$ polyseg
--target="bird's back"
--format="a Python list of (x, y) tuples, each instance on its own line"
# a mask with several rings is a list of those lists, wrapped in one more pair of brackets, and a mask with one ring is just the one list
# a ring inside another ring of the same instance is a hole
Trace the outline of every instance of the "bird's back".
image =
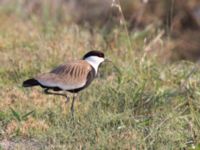
[(39, 75), (34, 78), (34, 83), (38, 82), (42, 87), (55, 89), (59, 89), (69, 91), (81, 90), (83, 88), (89, 85), (94, 78), (95, 76), (95, 72), (92, 66), (87, 62), (83, 60), (77, 60), (79, 61), (75, 61), (64, 64), (57, 67), (50, 72), (48, 73), (44, 73)]

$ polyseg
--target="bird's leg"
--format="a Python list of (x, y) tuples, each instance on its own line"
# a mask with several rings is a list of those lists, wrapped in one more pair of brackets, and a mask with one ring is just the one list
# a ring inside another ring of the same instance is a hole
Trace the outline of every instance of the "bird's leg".
[(68, 97), (67, 93), (61, 93), (49, 92), (50, 89), (48, 88), (47, 87), (44, 91), (45, 94), (52, 95), (57, 95), (64, 96), (66, 99), (66, 103), (65, 101), (66, 105), (70, 100), (70, 97)]
[(45, 94), (52, 95), (57, 95), (66, 97), (66, 94), (53, 92), (49, 92), (50, 89), (48, 88), (47, 87), (44, 91)]
[(47, 87), (44, 91), (45, 94), (49, 94), (49, 89)]
[(77, 95), (75, 94), (73, 94), (73, 97), (71, 107), (71, 111), (73, 117), (74, 115), (74, 103)]
[(67, 94), (67, 92), (65, 95), (66, 99), (65, 103), (67, 104), (70, 100), (70, 98)]

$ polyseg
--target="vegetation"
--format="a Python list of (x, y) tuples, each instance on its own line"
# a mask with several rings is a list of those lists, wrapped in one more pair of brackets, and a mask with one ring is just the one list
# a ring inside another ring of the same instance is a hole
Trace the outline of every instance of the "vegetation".
[[(45, 23), (35, 16), (28, 18), (24, 18), (17, 13), (11, 13), (1, 9), (0, 18), (0, 97), (0, 147), (7, 146), (16, 147), (12, 149), (115, 149), (199, 149), (200, 139), (200, 72), (198, 66), (190, 62), (182, 61), (171, 64), (162, 64), (152, 55), (145, 51), (146, 45), (143, 38), (152, 39), (158, 36), (160, 31), (148, 27), (143, 31), (134, 32), (128, 33), (124, 26), (114, 29), (109, 35), (112, 39), (108, 46), (104, 39), (104, 36), (97, 31), (92, 35), (85, 29), (73, 24), (67, 24), (64, 22), (57, 22), (46, 19)], [(96, 49), (103, 50), (107, 55), (114, 62), (103, 64), (97, 79), (84, 91), (79, 94), (79, 99), (75, 104), (75, 119), (72, 118), (70, 112), (70, 103), (66, 104), (64, 97), (45, 95), (40, 88), (24, 89), (21, 85), (24, 80), (38, 73), (48, 71), (55, 66), (72, 59), (78, 59), (86, 52), (92, 49)]]

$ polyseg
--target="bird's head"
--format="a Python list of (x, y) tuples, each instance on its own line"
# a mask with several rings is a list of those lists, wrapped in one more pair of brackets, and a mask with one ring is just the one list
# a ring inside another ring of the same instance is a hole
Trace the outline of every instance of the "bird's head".
[(87, 61), (88, 63), (94, 67), (96, 72), (97, 72), (99, 65), (105, 61), (108, 61), (108, 59), (106, 59), (104, 53), (100, 51), (95, 50), (91, 50), (93, 51), (90, 51), (83, 56), (83, 60)]
[(104, 61), (104, 57), (105, 57), (103, 52), (95, 50), (91, 50), (93, 51), (90, 51), (83, 56), (83, 59), (86, 60), (93, 60), (97, 62), (102, 63)]

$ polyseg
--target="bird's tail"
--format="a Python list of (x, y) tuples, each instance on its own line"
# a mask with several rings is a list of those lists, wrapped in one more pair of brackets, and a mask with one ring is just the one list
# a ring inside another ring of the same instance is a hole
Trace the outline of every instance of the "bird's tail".
[(40, 83), (36, 80), (32, 78), (32, 79), (25, 80), (22, 85), (24, 87), (30, 87), (40, 85)]

